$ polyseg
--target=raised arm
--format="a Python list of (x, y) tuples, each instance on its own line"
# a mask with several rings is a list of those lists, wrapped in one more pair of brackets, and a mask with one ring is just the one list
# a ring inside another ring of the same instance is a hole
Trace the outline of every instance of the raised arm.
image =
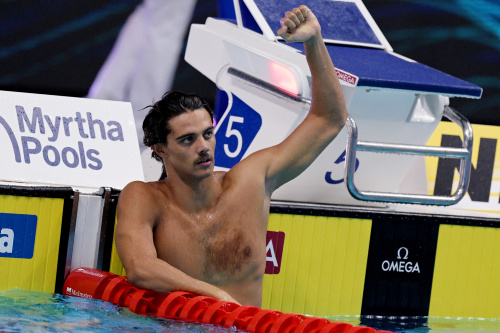
[(208, 283), (195, 279), (164, 261), (158, 258), (153, 239), (153, 230), (159, 217), (158, 202), (151, 185), (141, 182), (134, 182), (127, 185), (120, 194), (117, 210), (117, 223), (115, 235), (115, 242), (119, 256), (126, 271), (128, 280), (139, 288), (145, 288), (164, 293), (172, 291), (186, 291), (215, 298), (222, 301), (236, 302), (228, 293)]
[(343, 93), (332, 61), (321, 36), (321, 28), (316, 17), (308, 7), (303, 5), (286, 13), (284, 18), (280, 21), (282, 26), (277, 33), (288, 42), (304, 42), (306, 57), (312, 76), (311, 86), (312, 92), (312, 101), (309, 113), (301, 124), (293, 131), (289, 137), (280, 144), (265, 150), (261, 156), (268, 164), (266, 175), (266, 186), (269, 194), (280, 186), (296, 177), (308, 167), (330, 143), (334, 139), (344, 126), (347, 116), (347, 112)]

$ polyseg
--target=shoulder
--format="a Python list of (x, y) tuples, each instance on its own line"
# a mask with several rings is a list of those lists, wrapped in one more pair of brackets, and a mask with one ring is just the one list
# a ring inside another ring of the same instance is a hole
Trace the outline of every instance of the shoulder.
[(118, 209), (125, 210), (133, 210), (140, 211), (146, 209), (155, 209), (159, 200), (164, 201), (168, 200), (168, 187), (160, 181), (156, 182), (149, 182), (135, 181), (126, 185), (120, 194), (118, 204)]
[(159, 202), (166, 202), (168, 197), (164, 192), (167, 185), (160, 182), (148, 182), (134, 181), (125, 186), (119, 197), (117, 209), (117, 218), (118, 222), (117, 227), (120, 230), (127, 230), (131, 231), (144, 226), (148, 228), (154, 227), (158, 220), (162, 214), (162, 207), (165, 205), (159, 205)]
[(123, 190), (122, 190), (120, 194), (120, 199), (122, 195), (127, 196), (136, 196), (145, 195), (146, 197), (150, 196), (154, 196), (159, 194), (159, 192), (162, 192), (162, 188), (167, 188), (161, 181), (151, 182), (133, 181), (125, 186)]

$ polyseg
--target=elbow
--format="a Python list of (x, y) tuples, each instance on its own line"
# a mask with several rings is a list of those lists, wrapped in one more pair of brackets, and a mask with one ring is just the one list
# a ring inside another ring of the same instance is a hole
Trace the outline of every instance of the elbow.
[(344, 103), (344, 105), (340, 108), (339, 113), (340, 122), (340, 126), (342, 129), (345, 125), (349, 116), (347, 109), (347, 108)]
[(124, 267), (127, 275), (127, 280), (135, 286), (139, 288), (146, 288), (150, 289), (150, 280), (151, 282), (150, 274), (148, 274), (147, 268), (143, 267), (140, 263), (130, 263)]
[(347, 121), (347, 119), (349, 115), (347, 109), (347, 107), (343, 103), (339, 105), (333, 105), (324, 116), (326, 118), (324, 118), (327, 122), (329, 127), (336, 129), (340, 131), (345, 125)]
[(348, 117), (349, 116), (347, 110), (345, 109), (343, 109), (341, 113), (339, 119), (340, 117), (338, 125), (340, 128), (341, 129), (346, 125)]
[(169, 282), (162, 279), (157, 270), (153, 261), (149, 260), (135, 260), (127, 262), (127, 265), (124, 265), (127, 275), (127, 280), (137, 288), (145, 289), (149, 289), (158, 292), (162, 293), (166, 293), (174, 290)]
[(143, 275), (144, 274), (141, 274), (140, 270), (136, 269), (125, 268), (126, 272), (127, 280), (135, 286), (138, 287), (143, 287), (145, 279)]
[(349, 115), (346, 108), (345, 107), (340, 109), (339, 109), (335, 117), (333, 117), (331, 125), (333, 130), (338, 133), (339, 132), (343, 129), (347, 122)]
[(142, 279), (139, 270), (135, 269), (131, 269), (127, 267), (128, 268), (125, 268), (127, 279), (130, 282), (134, 285), (137, 286), (139, 286), (140, 282)]
[(339, 110), (337, 119), (336, 119), (334, 127), (336, 127), (338, 133), (339, 132), (346, 126), (346, 125), (349, 115), (345, 106)]

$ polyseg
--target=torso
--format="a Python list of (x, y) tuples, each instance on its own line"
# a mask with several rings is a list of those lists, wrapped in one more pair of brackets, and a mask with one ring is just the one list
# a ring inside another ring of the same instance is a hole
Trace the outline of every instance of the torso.
[(183, 211), (172, 202), (170, 190), (164, 183), (159, 182), (151, 183), (159, 202), (159, 218), (154, 229), (154, 240), (158, 257), (191, 276), (214, 285), (228, 292), (242, 303), (260, 306), (262, 283), (266, 261), (266, 246), (265, 242), (269, 212), (269, 200), (266, 196), (263, 185), (251, 179), (234, 181), (229, 174), (215, 172), (214, 177), (220, 180), (221, 192), (213, 207), (209, 211), (199, 214), (194, 214)]

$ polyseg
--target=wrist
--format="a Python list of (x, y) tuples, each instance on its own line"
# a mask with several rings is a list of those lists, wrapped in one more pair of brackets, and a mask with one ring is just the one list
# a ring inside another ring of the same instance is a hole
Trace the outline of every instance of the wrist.
[(315, 47), (315, 46), (324, 44), (324, 42), (320, 31), (315, 34), (311, 36), (308, 40), (304, 41), (304, 46), (307, 48)]

